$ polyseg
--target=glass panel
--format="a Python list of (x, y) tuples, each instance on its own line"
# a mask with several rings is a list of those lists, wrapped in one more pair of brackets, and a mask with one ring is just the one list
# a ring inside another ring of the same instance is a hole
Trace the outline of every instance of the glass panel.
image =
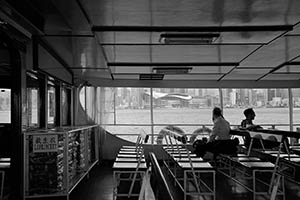
[(55, 119), (56, 104), (55, 99), (55, 87), (48, 85), (48, 93), (47, 91), (48, 97), (48, 124), (54, 125)]
[[(106, 126), (106, 130), (112, 134), (116, 134), (119, 137), (126, 140), (136, 143), (138, 135), (143, 131), (147, 133), (147, 134), (151, 136), (151, 127), (149, 126)], [(151, 144), (151, 139), (150, 137), (147, 143), (150, 144)]]
[(300, 89), (298, 88), (296, 89), (292, 89), (293, 103), (293, 123), (294, 125), (293, 130), (295, 131), (299, 131), (300, 133)]
[(70, 118), (70, 113), (71, 103), (70, 96), (71, 90), (69, 89), (64, 88), (62, 91), (62, 125), (68, 125), (72, 124), (69, 122), (71, 121)]
[(89, 117), (90, 119), (95, 120), (95, 88), (93, 87), (86, 87), (86, 113)]
[(140, 88), (118, 88), (116, 89), (115, 98), (116, 120), (117, 125), (118, 124), (150, 124), (150, 106), (149, 95), (150, 89)]
[(104, 107), (102, 113), (103, 111), (103, 116), (102, 123), (105, 124), (115, 124), (114, 120), (115, 118), (114, 112), (115, 108), (114, 103), (114, 96), (116, 88), (104, 88), (104, 95), (102, 99), (101, 105), (99, 105)]
[(79, 94), (79, 98), (81, 105), (84, 110), (86, 109), (86, 87), (82, 87), (80, 90)]
[(9, 89), (1, 89), (0, 87), (0, 123), (11, 123), (11, 90)]
[(24, 119), (26, 122), (26, 126), (34, 128), (39, 127), (39, 108), (40, 88), (39, 90), (40, 84), (38, 78), (38, 77), (33, 74), (29, 73), (27, 73), (26, 81), (27, 91), (27, 115), (25, 119)]
[(218, 89), (201, 89), (169, 88), (154, 88), (153, 91), (153, 114), (155, 124), (212, 124), (212, 108), (216, 106), (220, 106), (220, 100), (219, 93)]
[(37, 88), (27, 88), (27, 92), (28, 110), (28, 126), (31, 127), (38, 127), (39, 123), (38, 122), (38, 116), (39, 110), (38, 112), (39, 96), (39, 89)]
[(252, 123), (259, 125), (265, 128), (275, 128), (283, 130), (289, 130), (289, 119), (288, 96), (288, 89), (223, 89), (222, 92), (223, 92), (224, 116), (232, 125), (240, 125), (242, 120), (246, 118), (243, 113), (246, 108), (253, 108), (256, 114), (256, 116)]

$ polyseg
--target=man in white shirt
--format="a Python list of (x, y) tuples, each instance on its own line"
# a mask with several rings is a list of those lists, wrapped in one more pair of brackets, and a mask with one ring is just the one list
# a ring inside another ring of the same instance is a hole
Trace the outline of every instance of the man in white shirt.
[(212, 132), (209, 138), (209, 142), (211, 142), (215, 140), (226, 140), (230, 139), (230, 126), (229, 122), (224, 119), (221, 109), (217, 107), (215, 107), (212, 112), (214, 125), (213, 128)]
[(204, 144), (200, 143), (194, 145), (196, 155), (203, 158), (203, 159), (208, 160), (214, 159), (214, 157), (220, 153), (227, 154), (236, 154), (237, 150), (237, 145), (239, 144), (239, 140), (236, 138), (233, 140), (231, 140), (230, 131), (230, 126), (229, 122), (224, 119), (221, 109), (217, 107), (216, 106), (213, 110), (213, 120), (214, 124), (213, 129), (209, 138), (208, 143)]

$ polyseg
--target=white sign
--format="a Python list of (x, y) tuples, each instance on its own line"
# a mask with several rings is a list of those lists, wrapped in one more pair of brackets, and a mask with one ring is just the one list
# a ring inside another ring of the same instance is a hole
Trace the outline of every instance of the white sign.
[(33, 151), (34, 153), (41, 152), (57, 152), (58, 148), (58, 139), (57, 135), (34, 135), (33, 138)]

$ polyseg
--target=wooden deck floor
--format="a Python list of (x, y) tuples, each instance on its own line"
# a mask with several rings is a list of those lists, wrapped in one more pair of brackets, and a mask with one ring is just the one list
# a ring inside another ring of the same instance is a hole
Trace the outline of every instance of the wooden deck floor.
[[(91, 171), (89, 177), (82, 181), (73, 191), (70, 196), (70, 200), (113, 200), (113, 192), (112, 163), (113, 162), (103, 161)], [(216, 187), (217, 194), (216, 195), (216, 200), (248, 200), (252, 199), (252, 195), (246, 190), (242, 187), (220, 174), (217, 174)], [(293, 183), (287, 181), (285, 189), (286, 189), (286, 200), (300, 200), (300, 186)], [(169, 177), (166, 177), (171, 186), (170, 188), (176, 200), (183, 200), (182, 193), (178, 191), (179, 189), (173, 186)], [(258, 198), (261, 199), (268, 199), (266, 198)]]

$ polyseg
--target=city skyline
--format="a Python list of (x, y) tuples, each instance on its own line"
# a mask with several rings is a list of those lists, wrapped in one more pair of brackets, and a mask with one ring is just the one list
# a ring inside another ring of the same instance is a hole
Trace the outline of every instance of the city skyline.
[[(229, 89), (222, 89), (223, 103), (223, 107), (245, 107), (243, 106), (260, 107), (266, 106), (275, 107), (288, 107), (288, 89), (237, 89), (231, 88)], [(176, 94), (189, 95), (193, 98), (191, 100), (163, 98), (159, 99), (154, 99), (153, 103), (154, 106), (165, 107), (175, 106), (186, 107), (207, 107), (220, 106), (221, 103), (220, 98), (219, 89), (209, 89), (205, 88), (201, 89), (195, 88), (153, 88), (153, 92), (161, 93)], [(141, 109), (149, 106), (150, 98), (146, 94), (150, 94), (150, 88), (116, 88), (115, 93), (115, 100), (116, 106), (125, 108), (128, 107)], [(293, 90), (294, 104), (298, 107), (300, 104), (300, 90)]]

